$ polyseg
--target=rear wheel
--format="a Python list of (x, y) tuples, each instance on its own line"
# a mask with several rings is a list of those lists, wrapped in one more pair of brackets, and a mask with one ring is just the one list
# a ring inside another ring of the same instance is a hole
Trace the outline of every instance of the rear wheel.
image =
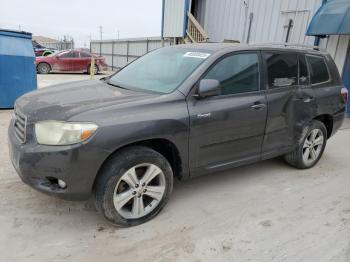
[[(94, 75), (98, 74), (99, 70), (98, 66), (95, 64), (94, 67)], [(89, 65), (87, 69), (87, 73), (90, 74), (91, 70), (91, 65)]]
[(114, 156), (107, 162), (98, 177), (95, 188), (95, 203), (98, 210), (104, 217), (115, 225), (126, 226), (131, 226), (143, 223), (151, 219), (158, 214), (167, 202), (173, 187), (173, 173), (169, 162), (159, 153), (147, 147), (136, 146), (125, 149)]
[(299, 145), (294, 151), (284, 156), (287, 163), (295, 167), (302, 169), (310, 168), (317, 164), (323, 153), (326, 145), (327, 139), (327, 130), (324, 124), (320, 121), (314, 120), (309, 126), (305, 128), (304, 136)]
[(49, 64), (45, 63), (40, 63), (39, 65), (38, 63), (37, 70), (40, 74), (48, 74), (51, 70), (51, 68)]

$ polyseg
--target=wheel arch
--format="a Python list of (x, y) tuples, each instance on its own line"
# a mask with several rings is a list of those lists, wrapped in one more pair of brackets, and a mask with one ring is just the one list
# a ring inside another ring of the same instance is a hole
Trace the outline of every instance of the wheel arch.
[(333, 123), (334, 125), (333, 117), (331, 115), (327, 114), (323, 114), (314, 118), (313, 120), (317, 120), (323, 123), (325, 126), (327, 130), (327, 139), (331, 137), (333, 130)]
[(181, 156), (179, 150), (175, 144), (171, 141), (167, 139), (161, 138), (153, 138), (151, 139), (143, 140), (127, 144), (120, 147), (114, 151), (104, 160), (97, 173), (94, 179), (93, 186), (93, 191), (97, 180), (101, 171), (107, 162), (113, 157), (121, 151), (129, 147), (136, 146), (142, 146), (150, 148), (161, 154), (161, 155), (167, 159), (171, 166), (174, 173), (174, 177), (175, 177), (181, 180), (183, 171), (182, 161)]

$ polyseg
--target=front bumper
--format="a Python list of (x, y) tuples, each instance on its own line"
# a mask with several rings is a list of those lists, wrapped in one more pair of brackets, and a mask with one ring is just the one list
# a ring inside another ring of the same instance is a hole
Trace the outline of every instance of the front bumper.
[[(8, 143), (11, 161), (13, 165), (23, 182), (35, 189), (46, 194), (69, 200), (87, 200), (91, 196), (93, 184), (98, 171), (104, 160), (108, 157), (108, 153), (93, 146), (86, 144), (80, 144), (68, 146), (50, 146), (40, 145), (36, 143), (35, 139), (29, 139), (25, 144), (21, 144), (15, 136), (14, 125), (12, 120), (8, 130)], [(51, 182), (55, 179), (60, 179), (66, 182), (67, 186), (64, 190), (56, 184)], [(29, 135), (28, 137), (34, 137)]]

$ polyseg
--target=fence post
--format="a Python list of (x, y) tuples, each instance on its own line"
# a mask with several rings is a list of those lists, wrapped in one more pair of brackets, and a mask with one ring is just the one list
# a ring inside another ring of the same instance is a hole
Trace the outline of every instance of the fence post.
[(100, 41), (100, 57), (102, 54), (102, 41)]
[(127, 64), (129, 61), (129, 41), (127, 41), (127, 47), (126, 54)]
[(114, 41), (112, 41), (112, 72), (114, 69)]
[(90, 79), (93, 80), (95, 72), (94, 73), (95, 69), (94, 71), (95, 63), (94, 57), (95, 56), (91, 55), (90, 71)]
[(149, 49), (149, 41), (147, 37), (146, 42), (146, 53), (148, 53)]

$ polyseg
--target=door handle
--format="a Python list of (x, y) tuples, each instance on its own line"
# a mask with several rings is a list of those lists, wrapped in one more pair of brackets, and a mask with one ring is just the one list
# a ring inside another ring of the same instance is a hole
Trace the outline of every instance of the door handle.
[(251, 109), (256, 110), (260, 110), (266, 107), (266, 105), (262, 103), (258, 103), (253, 105), (252, 104)]
[(303, 99), (303, 102), (307, 103), (311, 102), (314, 98), (312, 97), (307, 97)]
[(211, 115), (211, 113), (200, 113), (202, 114), (197, 114), (197, 118), (201, 119), (205, 118), (209, 118)]

